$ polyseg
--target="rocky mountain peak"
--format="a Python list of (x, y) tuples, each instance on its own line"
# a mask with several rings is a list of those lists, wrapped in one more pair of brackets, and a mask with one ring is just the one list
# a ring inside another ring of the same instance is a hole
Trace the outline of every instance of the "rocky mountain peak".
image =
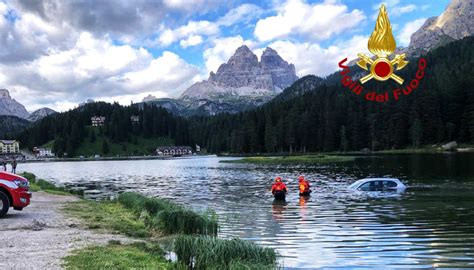
[(262, 56), (262, 57), (271, 56), (275, 56), (273, 55), (279, 56), (277, 52), (278, 51), (276, 51), (270, 47), (265, 47), (267, 48), (263, 51)]
[(7, 89), (0, 89), (0, 98), (7, 99), (11, 99), (9, 92)]
[(412, 54), (419, 54), (445, 44), (454, 40), (457, 40), (474, 34), (474, 0), (452, 0), (445, 10), (440, 16), (428, 18), (421, 28), (412, 34), (408, 51)]
[(29, 116), (29, 114), (23, 105), (18, 102), (14, 99), (12, 99), (7, 89), (0, 89), (0, 115), (11, 115), (16, 116), (20, 118), (27, 119)]
[(43, 107), (31, 113), (27, 119), (28, 120), (32, 122), (35, 122), (49, 115), (57, 113), (57, 112), (49, 108), (45, 107)]
[(152, 101), (157, 99), (157, 97), (153, 95), (149, 94), (149, 95), (143, 98), (142, 102), (147, 102)]
[(217, 95), (221, 97), (225, 95), (242, 96), (255, 95), (259, 96), (272, 95), (279, 93), (283, 89), (289, 86), (299, 78), (296, 75), (294, 65), (287, 62), (272, 48), (266, 48), (262, 55), (260, 63), (255, 55), (245, 44), (236, 49), (235, 53), (229, 58), (228, 62), (220, 65), (216, 73), (211, 72), (208, 80), (195, 84), (189, 88), (183, 93), (182, 97), (193, 98), (206, 98)]
[(219, 70), (224, 71), (228, 68), (229, 65), (241, 70), (248, 70), (254, 68), (258, 68), (258, 59), (256, 55), (245, 45), (243, 45), (236, 50), (233, 56), (228, 60), (227, 64), (222, 64), (219, 68), (217, 72), (219, 74)]
[[(176, 103), (187, 108), (193, 108), (194, 111), (201, 111), (210, 115), (222, 112), (235, 112), (256, 107), (270, 100), (284, 89), (289, 86), (298, 79), (296, 74), (294, 65), (287, 62), (272, 48), (266, 48), (262, 54), (261, 61), (259, 61), (256, 55), (245, 45), (238, 47), (226, 63), (221, 64), (215, 73), (211, 72), (208, 80), (196, 83), (191, 86), (184, 92)], [(167, 103), (168, 105), (169, 101), (162, 100), (162, 104)]]

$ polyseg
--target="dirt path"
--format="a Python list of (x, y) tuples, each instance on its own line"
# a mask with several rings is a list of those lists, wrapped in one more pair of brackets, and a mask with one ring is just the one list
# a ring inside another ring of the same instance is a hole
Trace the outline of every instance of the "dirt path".
[(0, 269), (61, 269), (62, 258), (66, 256), (74, 249), (96, 244), (105, 244), (110, 240), (118, 240), (127, 243), (129, 239), (119, 235), (100, 234), (81, 228), (80, 223), (75, 219), (66, 217), (60, 210), (63, 205), (68, 202), (79, 200), (78, 198), (71, 196), (64, 196), (54, 195), (42, 192), (35, 192), (33, 196), (31, 204), (22, 211), (15, 211), (11, 208), (7, 216), (0, 220), (0, 237), (1, 241), (0, 258)]

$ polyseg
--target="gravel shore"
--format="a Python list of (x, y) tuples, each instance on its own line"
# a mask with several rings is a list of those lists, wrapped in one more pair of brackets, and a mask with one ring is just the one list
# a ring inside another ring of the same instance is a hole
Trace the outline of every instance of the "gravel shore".
[(62, 269), (62, 258), (70, 254), (71, 250), (91, 245), (104, 245), (110, 240), (116, 240), (129, 243), (131, 239), (118, 235), (98, 233), (83, 228), (78, 220), (66, 216), (61, 210), (64, 204), (69, 202), (81, 200), (73, 196), (66, 196), (54, 195), (42, 192), (34, 192), (30, 205), (21, 211), (14, 211), (12, 208), (5, 217), (0, 220), (0, 234), (2, 242), (2, 250), (0, 254), (0, 269)]

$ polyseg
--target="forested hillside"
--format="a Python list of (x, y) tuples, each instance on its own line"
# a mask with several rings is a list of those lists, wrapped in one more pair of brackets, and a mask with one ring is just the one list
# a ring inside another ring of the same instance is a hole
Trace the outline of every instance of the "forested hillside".
[[(227, 151), (237, 153), (262, 152), (273, 152), (359, 150), (366, 147), (374, 150), (403, 148), (411, 146), (416, 147), (453, 140), (460, 142), (474, 142), (474, 37), (469, 37), (437, 49), (424, 56), (428, 63), (426, 74), (419, 87), (408, 96), (403, 96), (397, 101), (392, 100), (385, 103), (378, 103), (367, 101), (361, 96), (357, 96), (340, 84), (340, 74), (333, 74), (320, 84), (312, 75), (301, 79), (294, 84), (304, 84), (304, 80), (312, 81), (313, 89), (307, 89), (304, 94), (288, 99), (277, 99), (255, 110), (234, 115), (225, 114), (214, 117), (192, 118), (190, 122), (191, 134), (195, 141), (204, 145), (212, 152), (220, 152)], [(396, 89), (397, 85), (393, 82), (380, 83), (373, 80), (363, 85), (365, 89), (375, 89), (379, 92)], [(417, 59), (411, 59), (410, 64), (397, 74), (408, 80), (414, 77), (417, 70)]]
[(0, 139), (14, 139), (15, 137), (15, 133), (19, 133), (18, 132), (23, 130), (28, 127), (31, 123), (27, 120), (15, 116), (7, 115), (1, 115), (0, 118)]
[[(76, 150), (84, 148), (83, 144), (88, 143), (93, 146), (96, 139), (105, 141), (100, 150), (97, 154), (107, 154), (110, 148), (109, 144), (123, 142), (142, 143), (149, 138), (164, 138), (160, 141), (173, 141), (177, 144), (189, 144), (189, 138), (186, 120), (180, 117), (176, 117), (162, 108), (145, 104), (127, 106), (125, 107), (118, 104), (110, 104), (101, 102), (87, 104), (67, 112), (48, 116), (35, 123), (19, 135), (23, 147), (32, 148), (52, 141), (53, 150), (59, 157), (66, 153), (70, 156), (75, 156), (85, 154)], [(91, 127), (91, 116), (102, 116), (106, 118), (104, 126), (100, 127)], [(131, 120), (131, 116), (139, 116), (139, 122), (134, 124)], [(151, 154), (151, 149), (149, 149), (147, 154)], [(88, 155), (89, 151), (84, 150)]]

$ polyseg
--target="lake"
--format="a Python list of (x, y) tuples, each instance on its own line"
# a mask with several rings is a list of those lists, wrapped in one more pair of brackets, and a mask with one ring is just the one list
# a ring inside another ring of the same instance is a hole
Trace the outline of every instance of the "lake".
[[(148, 195), (169, 198), (187, 205), (197, 210), (214, 209), (219, 216), (220, 236), (227, 238), (238, 237), (256, 242), (262, 245), (276, 248), (282, 257), (281, 263), (286, 267), (305, 267), (312, 268), (325, 267), (348, 268), (359, 266), (364, 268), (401, 267), (417, 268), (438, 267), (474, 267), (474, 153), (455, 153), (451, 154), (408, 154), (361, 157), (349, 162), (317, 165), (260, 165), (219, 163), (221, 157), (194, 157), (165, 160), (60, 162), (19, 164), (18, 171), (29, 171), (42, 178), (71, 187), (79, 187), (90, 191), (87, 196), (109, 196), (121, 191), (137, 191)], [(358, 178), (373, 177), (399, 177), (409, 188), (403, 193), (374, 193), (362, 194), (347, 191), (346, 187)], [(276, 175), (282, 176), (290, 191), (285, 205), (274, 203), (269, 189)], [(300, 199), (297, 193), (297, 177), (303, 173), (310, 181), (313, 187), (312, 196), (307, 200)]]

